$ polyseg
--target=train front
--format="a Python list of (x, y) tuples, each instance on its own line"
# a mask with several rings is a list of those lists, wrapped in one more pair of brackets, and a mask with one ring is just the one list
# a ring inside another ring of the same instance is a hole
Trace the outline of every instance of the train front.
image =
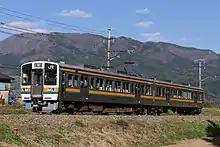
[(24, 101), (25, 105), (25, 109), (30, 111), (47, 112), (51, 112), (57, 109), (58, 107), (58, 101), (59, 81), (59, 66), (57, 63), (44, 61), (35, 61), (33, 62), (29, 62), (21, 65), (21, 92), (22, 100)]

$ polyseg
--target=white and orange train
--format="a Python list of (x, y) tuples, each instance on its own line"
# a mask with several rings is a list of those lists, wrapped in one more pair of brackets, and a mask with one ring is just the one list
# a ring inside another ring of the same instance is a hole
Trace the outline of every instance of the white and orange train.
[(108, 71), (103, 71), (96, 69), (87, 68), (83, 66), (68, 65), (63, 63), (59, 63), (46, 61), (33, 61), (21, 65), (21, 95), (26, 104), (24, 108), (31, 111), (46, 112), (61, 112), (68, 109), (74, 112), (93, 112), (105, 114), (113, 113), (122, 114), (147, 114), (160, 115), (161, 113), (165, 113), (171, 110), (181, 115), (193, 115), (200, 114), (203, 106), (204, 98), (204, 90), (200, 88), (187, 85), (161, 81), (134, 76), (116, 73)]

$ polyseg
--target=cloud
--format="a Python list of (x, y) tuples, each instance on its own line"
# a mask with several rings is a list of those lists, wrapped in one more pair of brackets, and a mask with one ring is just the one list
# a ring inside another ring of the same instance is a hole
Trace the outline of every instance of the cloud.
[(149, 9), (147, 8), (143, 8), (145, 9), (140, 9), (136, 10), (136, 13), (139, 14), (146, 14), (150, 13)]
[(45, 33), (49, 34), (51, 32), (55, 32), (54, 30), (50, 30), (41, 28), (41, 24), (42, 25), (44, 24), (41, 22), (24, 21), (23, 21), (11, 21), (13, 22), (5, 23), (5, 25), (0, 25), (3, 27), (7, 29), (10, 29), (6, 31), (8, 32), (10, 30), (10, 32), (16, 33), (20, 32), (18, 33), (25, 33), (23, 32), (30, 33)]
[(195, 41), (199, 41), (200, 39), (201, 38), (197, 38), (187, 37), (184, 37), (180, 38), (180, 41), (183, 42)]
[(151, 21), (141, 21), (134, 24), (136, 25), (134, 26), (139, 27), (143, 27), (148, 28), (152, 25), (155, 24)]
[(34, 28), (39, 26), (39, 22), (35, 22), (23, 21), (13, 21), (8, 23), (7, 24), (7, 25), (16, 26), (17, 27), (30, 28)]
[(86, 18), (92, 17), (92, 14), (86, 12), (78, 9), (74, 10), (63, 10), (56, 15), (68, 17)]
[(162, 39), (160, 38), (161, 34), (160, 32), (155, 32), (153, 33), (141, 33), (140, 36), (145, 38), (149, 41), (158, 40)]

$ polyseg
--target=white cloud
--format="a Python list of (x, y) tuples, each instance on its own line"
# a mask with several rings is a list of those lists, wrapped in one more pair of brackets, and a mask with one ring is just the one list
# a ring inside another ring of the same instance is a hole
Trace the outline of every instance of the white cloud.
[(156, 32), (152, 33), (141, 33), (140, 36), (143, 37), (147, 39), (147, 41), (151, 41), (160, 40), (161, 38), (160, 39), (161, 33), (159, 32)]
[(39, 22), (35, 22), (23, 21), (13, 21), (6, 24), (9, 25), (10, 25), (18, 27), (29, 28), (35, 28), (39, 26)]
[(86, 12), (78, 9), (74, 10), (63, 10), (57, 14), (60, 16), (73, 17), (82, 18), (87, 18), (92, 17), (92, 14)]
[(152, 25), (155, 24), (151, 21), (141, 21), (136, 23), (135, 22), (135, 26), (140, 27), (144, 27), (148, 28)]
[(179, 41), (184, 42), (197, 41), (201, 40), (199, 39), (201, 38), (197, 38), (187, 37), (183, 37), (179, 39), (181, 40)]
[(13, 21), (11, 22), (3, 24), (5, 25), (0, 25), (3, 27), (9, 30), (6, 31), (9, 31), (10, 29), (10, 32), (17, 33), (25, 33), (23, 32), (30, 33), (46, 33), (55, 32), (54, 30), (50, 30), (41, 28), (42, 22), (38, 22), (22, 21)]
[(140, 9), (136, 10), (136, 13), (139, 14), (146, 14), (150, 13), (149, 9), (147, 8), (143, 8), (145, 9)]

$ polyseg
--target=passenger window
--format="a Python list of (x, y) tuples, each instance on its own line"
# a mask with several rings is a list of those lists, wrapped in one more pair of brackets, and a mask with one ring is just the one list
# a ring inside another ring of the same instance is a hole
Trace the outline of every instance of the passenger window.
[(127, 82), (123, 82), (123, 92), (124, 92), (128, 93), (129, 91), (129, 83)]
[(113, 82), (112, 80), (106, 80), (106, 91), (112, 91), (113, 89), (112, 90)]
[(68, 87), (73, 87), (73, 75), (72, 74), (68, 74)]
[(145, 95), (151, 95), (151, 86), (147, 85), (145, 87)]
[(145, 95), (145, 85), (141, 85), (141, 95)]
[(121, 92), (122, 91), (121, 82), (119, 81), (115, 81), (115, 91), (117, 92)]
[(90, 89), (95, 89), (94, 84), (95, 86), (95, 80), (92, 76), (91, 79)]
[(96, 89), (99, 90), (104, 90), (104, 84), (103, 79), (99, 78), (98, 78), (96, 80)]
[(78, 87), (78, 76), (76, 74), (74, 77), (74, 87)]

